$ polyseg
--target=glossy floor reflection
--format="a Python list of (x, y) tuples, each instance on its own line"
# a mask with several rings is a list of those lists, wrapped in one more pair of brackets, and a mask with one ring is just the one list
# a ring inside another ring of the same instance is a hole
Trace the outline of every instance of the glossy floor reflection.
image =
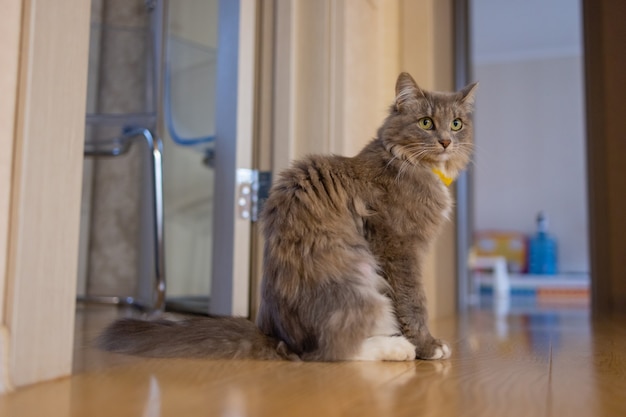
[(29, 387), (0, 398), (0, 416), (40, 416), (356, 416), (626, 416), (626, 320), (591, 321), (584, 312), (555, 312), (510, 316), (497, 320), (490, 311), (476, 311), (466, 316), (433, 322), (433, 332), (451, 342), (454, 350), (451, 360), (433, 362), (421, 361), (405, 363), (303, 363), (281, 362), (140, 359), (98, 352), (90, 348), (88, 342), (115, 314), (114, 310), (99, 308), (80, 309), (77, 322), (76, 376)]

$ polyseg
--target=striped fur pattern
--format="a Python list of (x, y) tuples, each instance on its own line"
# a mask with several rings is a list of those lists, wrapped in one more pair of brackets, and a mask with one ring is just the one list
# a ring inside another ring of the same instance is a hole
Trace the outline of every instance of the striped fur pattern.
[[(456, 93), (429, 92), (419, 88), (409, 74), (402, 73), (397, 80), (396, 99), (376, 137), (355, 157), (311, 156), (295, 162), (279, 176), (271, 191), (262, 214), (265, 245), (261, 304), (256, 325), (244, 319), (208, 318), (174, 323), (161, 321), (147, 322), (127, 319), (113, 324), (100, 339), (101, 346), (112, 351), (153, 356), (198, 356), (217, 358), (295, 359), (309, 361), (442, 359), (450, 355), (448, 344), (430, 335), (427, 325), (426, 303), (422, 281), (422, 262), (452, 208), (451, 193), (432, 170), (436, 168), (454, 177), (469, 163), (472, 147), (471, 115), (475, 83)], [(417, 123), (424, 118), (432, 120), (432, 129), (425, 129)], [(462, 129), (451, 129), (454, 120), (462, 121)]]

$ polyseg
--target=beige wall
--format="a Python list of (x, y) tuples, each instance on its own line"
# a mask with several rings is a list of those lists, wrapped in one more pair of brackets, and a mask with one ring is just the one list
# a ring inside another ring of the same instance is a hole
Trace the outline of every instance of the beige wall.
[(374, 136), (394, 97), (395, 79), (399, 71), (400, 39), (400, 2), (396, 0), (376, 0), (365, 2), (357, 0), (343, 0), (301, 1), (277, 0), (276, 39), (276, 63), (275, 132), (278, 145), (275, 149), (274, 161), (278, 170), (285, 167), (293, 158), (313, 152), (331, 152), (353, 156)]
[[(520, 230), (530, 235), (535, 232), (535, 217), (540, 210), (545, 210), (548, 215), (550, 232), (558, 239), (559, 271), (566, 272), (589, 273), (588, 218), (586, 184), (585, 134), (582, 55), (567, 56), (474, 64), (475, 79), (482, 80), (476, 105), (475, 126), (477, 141), (474, 174), (474, 225), (477, 230)], [(564, 119), (568, 123), (554, 123)]]
[[(356, 154), (375, 134), (394, 98), (394, 88), (397, 75), (402, 70), (409, 71), (422, 86), (428, 89), (452, 90), (453, 84), (452, 23), (452, 2), (448, 0), (331, 0), (309, 1), (276, 0), (276, 46), (274, 138), (276, 142), (273, 155), (274, 172), (280, 171), (293, 159), (309, 153), (335, 153), (350, 156)], [(432, 255), (428, 260), (425, 279), (432, 317), (449, 315), (455, 311), (456, 291), (454, 226), (450, 223), (443, 232)]]
[(331, 152), (349, 156), (355, 155), (367, 143), (374, 138), (382, 120), (386, 117), (388, 109), (394, 98), (396, 78), (399, 72), (400, 56), (401, 52), (399, 47), (401, 34), (398, 30), (398, 19), (401, 7), (399, 1), (380, 0), (364, 3), (359, 8), (354, 0), (334, 1), (334, 11), (336, 15), (331, 21), (331, 41), (334, 51), (331, 57), (331, 99), (330, 113), (331, 127), (329, 134)]
[[(418, 84), (427, 89), (452, 91), (454, 87), (453, 32), (453, 0), (401, 0), (401, 70), (411, 72)], [(448, 316), (456, 312), (456, 246), (454, 218), (444, 227), (426, 263), (425, 272), (425, 285), (431, 318)]]

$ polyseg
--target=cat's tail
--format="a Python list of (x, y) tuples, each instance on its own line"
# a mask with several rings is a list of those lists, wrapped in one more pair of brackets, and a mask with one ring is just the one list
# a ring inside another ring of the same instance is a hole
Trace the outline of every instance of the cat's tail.
[(127, 318), (118, 320), (105, 329), (96, 342), (101, 349), (112, 352), (151, 357), (207, 358), (216, 359), (252, 359), (275, 360), (281, 359), (298, 360), (297, 355), (291, 353), (284, 343), (261, 332), (254, 323), (244, 318), (230, 317), (204, 317), (202, 318), (193, 318), (181, 321), (157, 320), (151, 321)]

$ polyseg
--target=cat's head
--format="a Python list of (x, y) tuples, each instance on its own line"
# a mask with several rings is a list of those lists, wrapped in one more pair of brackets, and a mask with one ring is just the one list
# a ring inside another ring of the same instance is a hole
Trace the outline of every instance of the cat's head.
[(397, 158), (417, 165), (438, 166), (448, 170), (454, 174), (465, 167), (471, 156), (473, 144), (473, 134), (471, 114), (473, 110), (476, 82), (455, 93), (430, 92), (420, 88), (408, 73), (400, 73), (396, 85), (396, 99), (390, 110), (390, 114), (380, 132), (380, 136), (387, 150)]

